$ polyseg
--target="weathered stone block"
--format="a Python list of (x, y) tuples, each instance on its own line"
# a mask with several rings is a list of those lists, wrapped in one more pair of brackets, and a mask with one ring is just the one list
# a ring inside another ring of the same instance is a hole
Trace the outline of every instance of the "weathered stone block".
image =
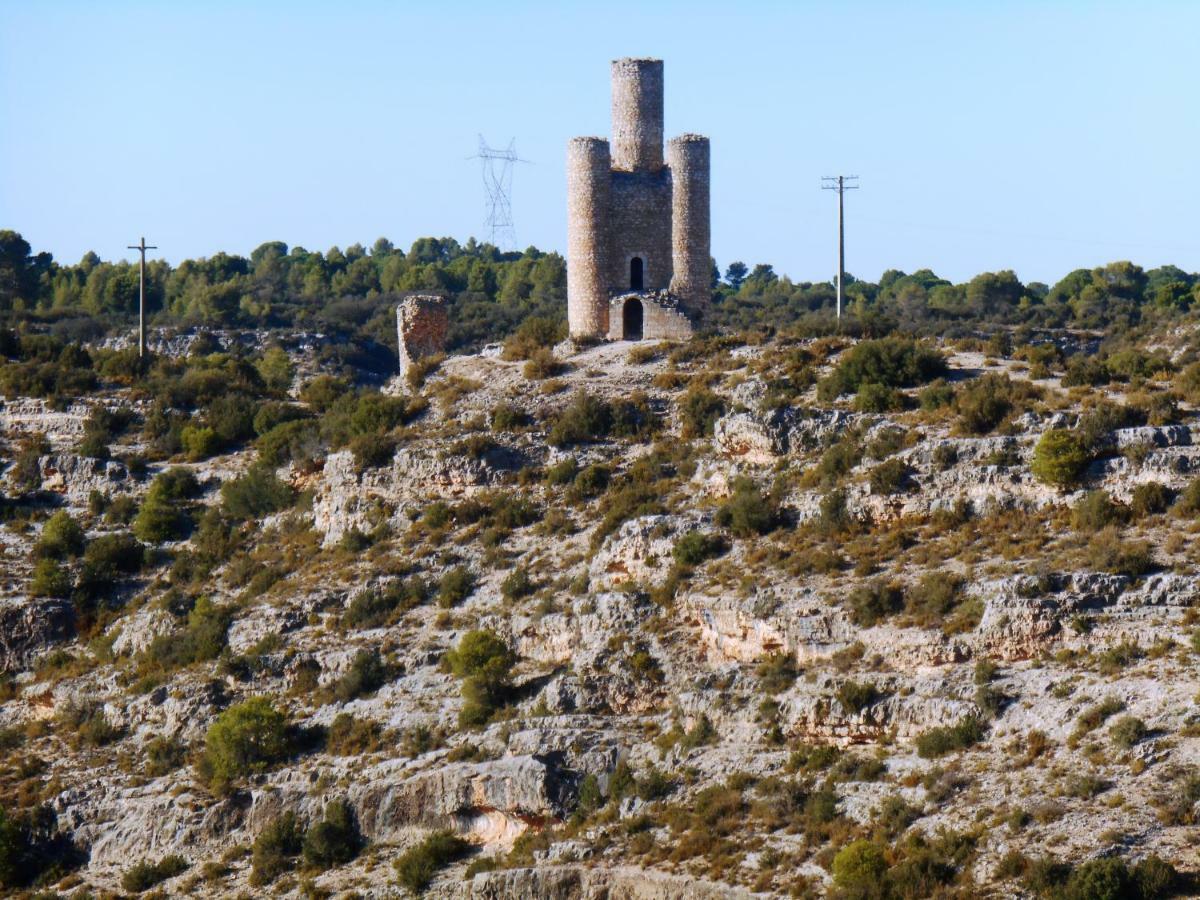
[(443, 352), (448, 328), (448, 320), (446, 299), (440, 295), (412, 294), (404, 298), (397, 307), (397, 322), (400, 374), (406, 377), (413, 364), (422, 358)]

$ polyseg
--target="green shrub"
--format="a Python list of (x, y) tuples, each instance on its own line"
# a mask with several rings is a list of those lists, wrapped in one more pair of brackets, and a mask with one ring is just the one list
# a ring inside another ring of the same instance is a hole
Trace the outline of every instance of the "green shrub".
[(290, 402), (266, 402), (259, 406), (254, 416), (253, 423), (253, 430), (255, 434), (261, 437), (283, 425), (288, 423), (310, 419), (310, 413), (301, 406)]
[(544, 317), (532, 316), (525, 319), (516, 330), (503, 343), (502, 358), (510, 361), (527, 360), (539, 349), (549, 348), (563, 340), (566, 336), (563, 321)]
[(836, 698), (845, 711), (850, 714), (857, 714), (878, 700), (881, 696), (877, 688), (873, 684), (848, 680), (842, 683), (836, 691)]
[(1044, 433), (1036, 445), (1030, 468), (1033, 475), (1043, 482), (1058, 487), (1072, 487), (1078, 483), (1090, 461), (1090, 457), (1081, 439), (1072, 432), (1061, 429), (1053, 429)]
[(698, 531), (689, 531), (676, 542), (672, 552), (674, 558), (680, 565), (692, 567), (699, 565), (705, 561), (721, 554), (726, 548), (725, 542), (720, 535), (708, 534)]
[(504, 578), (501, 584), (501, 592), (503, 597), (511, 602), (532, 594), (536, 589), (536, 585), (525, 567), (516, 567)]
[(987, 373), (963, 385), (956, 394), (955, 405), (963, 430), (971, 434), (986, 434), (994, 430), (1008, 417), (1026, 408), (1030, 401), (1041, 395), (1040, 391), (1027, 381), (1013, 381), (1005, 374)]
[(506, 402), (501, 402), (495, 406), (491, 412), (490, 418), (491, 428), (495, 431), (514, 431), (530, 423), (530, 417), (522, 410), (513, 404)]
[(369, 588), (361, 591), (353, 597), (342, 617), (341, 623), (343, 627), (361, 629), (375, 628), (393, 623), (400, 615), (425, 603), (429, 596), (429, 587), (424, 580), (418, 577), (394, 581), (382, 588)]
[(852, 622), (857, 626), (870, 627), (903, 609), (904, 603), (904, 592), (898, 584), (880, 581), (866, 585), (860, 585), (850, 592), (847, 599), (847, 604)]
[(1090, 455), (1098, 456), (1112, 448), (1112, 432), (1118, 429), (1143, 424), (1144, 421), (1137, 411), (1128, 406), (1117, 404), (1107, 400), (1102, 400), (1080, 416), (1075, 430)]
[(859, 892), (856, 896), (860, 895), (865, 897), (882, 896), (881, 890), (884, 876), (888, 868), (886, 857), (882, 847), (874, 842), (865, 840), (857, 840), (846, 845), (834, 856), (832, 867), (834, 881), (837, 886), (846, 890)]
[(35, 558), (61, 560), (79, 556), (83, 551), (85, 538), (83, 529), (64, 509), (54, 513), (46, 522), (33, 551)]
[(516, 657), (506, 643), (493, 632), (477, 629), (464, 635), (456, 647), (447, 652), (445, 659), (446, 666), (453, 674), (462, 679), (462, 693), (465, 702), (460, 715), (460, 722), (467, 727), (476, 727), (487, 723), (495, 713), (509, 698), (511, 691), (510, 673)]
[(572, 457), (567, 457), (546, 470), (545, 483), (552, 486), (561, 486), (571, 484), (577, 476), (579, 469), (577, 461)]
[(774, 500), (763, 493), (752, 479), (743, 476), (734, 480), (730, 497), (718, 510), (714, 520), (719, 526), (728, 528), (735, 536), (743, 538), (766, 534), (775, 529), (778, 518), (778, 507)]
[(686, 438), (712, 437), (715, 423), (725, 412), (726, 406), (723, 398), (703, 387), (692, 386), (679, 401), (679, 414), (681, 425), (681, 437)]
[(182, 449), (188, 460), (193, 461), (200, 461), (208, 458), (219, 452), (221, 448), (221, 440), (216, 431), (211, 427), (196, 425), (185, 425), (180, 432), (180, 441)]
[(1110, 737), (1117, 746), (1127, 749), (1138, 743), (1146, 737), (1148, 730), (1145, 724), (1141, 719), (1131, 716), (1123, 716), (1114, 723), (1109, 730)]
[(359, 756), (379, 749), (383, 734), (383, 730), (379, 724), (371, 720), (359, 719), (348, 713), (340, 713), (335, 717), (326, 734), (325, 751), (334, 756)]
[(170, 855), (153, 864), (143, 861), (136, 864), (123, 875), (121, 884), (124, 890), (134, 893), (144, 892), (171, 878), (175, 877), (188, 869), (189, 865), (186, 860), (177, 855)]
[(1147, 482), (1135, 486), (1130, 500), (1130, 510), (1134, 517), (1140, 519), (1148, 516), (1165, 512), (1170, 507), (1173, 496), (1173, 492), (1165, 485), (1159, 482)]
[(237, 521), (260, 518), (290, 507), (295, 493), (291, 488), (275, 477), (275, 473), (265, 466), (256, 465), (249, 468), (245, 475), (221, 485), (221, 504), (227, 516)]
[(890, 495), (906, 490), (911, 481), (911, 470), (905, 462), (899, 459), (889, 459), (871, 469), (868, 477), (868, 481), (871, 493), (875, 495)]
[(84, 567), (124, 574), (138, 573), (145, 563), (145, 547), (127, 533), (111, 533), (98, 536), (88, 543), (84, 555)]
[(1087, 551), (1087, 561), (1092, 568), (1112, 574), (1120, 574), (1132, 577), (1139, 577), (1153, 571), (1156, 565), (1152, 546), (1146, 541), (1129, 542), (1123, 541), (1119, 533), (1115, 528), (1110, 527), (1100, 530), (1089, 543)]
[(133, 532), (139, 539), (152, 543), (185, 538), (193, 525), (185, 501), (199, 494), (200, 488), (193, 475), (185, 470), (173, 467), (155, 478), (138, 513), (133, 522)]
[(953, 404), (955, 395), (953, 387), (944, 379), (940, 378), (931, 383), (918, 394), (918, 402), (922, 410), (932, 411), (948, 407)]
[(1173, 505), (1172, 512), (1177, 515), (1183, 517), (1193, 518), (1200, 514), (1200, 476), (1188, 483)]
[(1141, 900), (1158, 900), (1172, 895), (1179, 883), (1179, 874), (1171, 864), (1156, 855), (1150, 855), (1139, 861), (1132, 870), (1132, 880)]
[(597, 464), (592, 464), (577, 473), (568, 495), (573, 499), (580, 500), (592, 498), (602, 494), (607, 488), (611, 479), (611, 470), (608, 466)]
[(563, 447), (600, 440), (609, 437), (645, 440), (655, 433), (661, 426), (660, 418), (650, 407), (648, 399), (639, 392), (635, 392), (626, 400), (606, 402), (582, 390), (567, 407), (555, 418), (547, 439), (552, 446)]
[(336, 699), (344, 703), (361, 696), (372, 694), (387, 682), (387, 671), (377, 653), (366, 650), (359, 650), (354, 656), (348, 669), (334, 685), (333, 690)]
[(261, 435), (255, 442), (259, 462), (272, 468), (284, 465), (289, 462), (313, 459), (320, 451), (319, 423), (310, 419), (296, 419), (282, 422)]
[(851, 530), (854, 524), (854, 520), (848, 509), (846, 492), (842, 489), (835, 489), (823, 495), (819, 504), (818, 514), (813, 523), (815, 530), (820, 534), (827, 537), (833, 537)]
[(148, 496), (133, 521), (133, 533), (140, 539), (149, 543), (178, 540), (186, 537), (192, 525), (191, 518), (187, 510), (169, 501), (156, 499)]
[(208, 729), (203, 755), (200, 761), (200, 775), (214, 788), (220, 790), (240, 779), (252, 774), (264, 772), (291, 754), (287, 717), (277, 709), (268, 697), (258, 696), (225, 710)]
[(759, 662), (756, 668), (756, 674), (759, 680), (759, 686), (766, 693), (772, 695), (779, 693), (789, 688), (798, 676), (798, 672), (792, 655), (785, 652), (776, 652), (764, 656)]
[(562, 374), (567, 368), (566, 364), (555, 355), (551, 349), (542, 347), (534, 350), (529, 356), (523, 368), (524, 377), (531, 380), (542, 380)]
[(960, 602), (963, 590), (964, 583), (962, 578), (950, 572), (942, 571), (929, 571), (917, 583), (909, 588), (905, 595), (905, 610), (920, 626), (927, 627), (944, 623)]
[(986, 733), (986, 726), (976, 717), (966, 717), (953, 726), (935, 727), (919, 735), (916, 740), (917, 753), (923, 758), (935, 758), (970, 747), (982, 740)]
[(1088, 491), (1072, 510), (1072, 525), (1076, 530), (1094, 532), (1113, 525), (1122, 524), (1127, 517), (1125, 508), (1113, 501), (1108, 492), (1104, 490)]
[(281, 394), (289, 390), (295, 375), (295, 368), (286, 350), (278, 346), (273, 346), (267, 348), (255, 364), (255, 368), (267, 388), (272, 391)]
[(177, 741), (161, 736), (156, 736), (147, 743), (144, 751), (146, 759), (145, 770), (146, 774), (152, 777), (159, 777), (174, 771), (182, 766), (185, 760), (185, 748)]
[(457, 605), (466, 599), (474, 589), (475, 579), (470, 569), (464, 566), (459, 566), (448, 570), (444, 573), (439, 583), (438, 602), (439, 606), (448, 609)]
[(175, 669), (216, 658), (226, 646), (228, 628), (234, 614), (230, 608), (215, 604), (208, 597), (199, 597), (188, 615), (186, 626), (182, 633), (160, 635), (153, 640), (146, 651), (147, 658), (167, 669)]
[(358, 855), (364, 843), (352, 809), (346, 801), (338, 799), (330, 802), (325, 809), (324, 818), (310, 827), (305, 835), (302, 846), (303, 857), (306, 864), (316, 869), (325, 870), (348, 863)]
[(874, 383), (864, 383), (858, 389), (854, 402), (854, 407), (858, 412), (881, 413), (904, 410), (906, 398), (901, 391), (885, 385)]
[(449, 831), (439, 831), (431, 834), (420, 843), (404, 852), (395, 862), (395, 868), (401, 885), (414, 894), (421, 894), (440, 870), (469, 852), (471, 846), (468, 842)]
[(1065, 897), (1069, 900), (1124, 900), (1132, 896), (1132, 877), (1125, 862), (1118, 858), (1110, 857), (1090, 860), (1074, 868), (1067, 880), (1065, 888)]
[(30, 585), (30, 594), (35, 597), (43, 597), (66, 598), (70, 596), (72, 588), (72, 583), (69, 571), (58, 562), (51, 559), (41, 559), (36, 563)]
[(365, 434), (357, 435), (351, 439), (348, 446), (354, 458), (358, 471), (382, 467), (391, 463), (395, 454), (397, 443), (395, 439), (389, 435), (371, 432)]
[(945, 358), (931, 347), (906, 338), (888, 337), (883, 339), (862, 341), (843, 353), (834, 372), (818, 385), (818, 395), (823, 402), (827, 402), (842, 394), (859, 391), (863, 385), (869, 384), (895, 388), (919, 386), (944, 374), (946, 370)]

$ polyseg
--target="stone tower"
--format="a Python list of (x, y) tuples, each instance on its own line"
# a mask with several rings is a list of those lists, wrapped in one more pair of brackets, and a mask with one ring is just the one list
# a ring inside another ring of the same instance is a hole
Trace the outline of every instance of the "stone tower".
[(663, 146), (663, 62), (655, 59), (623, 59), (612, 62), (612, 142), (596, 137), (572, 138), (567, 149), (568, 207), (568, 319), (571, 336), (628, 339), (686, 338), (709, 303), (711, 279), (709, 179), (710, 162), (709, 141), (704, 137), (685, 133)]

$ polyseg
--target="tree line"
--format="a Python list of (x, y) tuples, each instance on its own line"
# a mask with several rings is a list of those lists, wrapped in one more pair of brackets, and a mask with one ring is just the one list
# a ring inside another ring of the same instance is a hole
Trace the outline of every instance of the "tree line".
[[(424, 290), (444, 292), (451, 303), (449, 350), (469, 350), (505, 337), (533, 315), (561, 323), (565, 320), (566, 266), (563, 256), (531, 247), (522, 252), (502, 252), (489, 243), (424, 236), (404, 251), (381, 237), (369, 249), (360, 244), (319, 252), (274, 241), (261, 244), (247, 257), (225, 253), (171, 264), (158, 258), (147, 262), (147, 300), (152, 326), (321, 330), (395, 345), (392, 306), (403, 292)], [(984, 326), (1099, 329), (1137, 325), (1185, 314), (1200, 304), (1200, 276), (1169, 265), (1146, 270), (1129, 261), (1072, 271), (1055, 284), (1022, 283), (1011, 270), (983, 273), (958, 285), (925, 268), (911, 273), (888, 269), (876, 283), (847, 276), (845, 294), (847, 325), (871, 334), (897, 330), (935, 335)], [(136, 263), (103, 261), (92, 251), (75, 264), (58, 263), (48, 252), (35, 252), (18, 232), (0, 229), (0, 325), (48, 330), (67, 341), (87, 341), (130, 326), (137, 312), (138, 270)], [(836, 300), (833, 282), (793, 281), (765, 263), (752, 267), (735, 260), (723, 272), (713, 263), (712, 303), (706, 327), (721, 330), (762, 330), (798, 325), (828, 329)]]

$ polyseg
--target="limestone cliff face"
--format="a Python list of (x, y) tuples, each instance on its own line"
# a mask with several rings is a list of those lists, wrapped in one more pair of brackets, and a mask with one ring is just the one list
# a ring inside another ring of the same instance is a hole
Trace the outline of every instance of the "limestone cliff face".
[[(552, 382), (534, 382), (494, 352), (446, 359), (426, 383), (428, 410), (396, 432), (392, 458), (366, 468), (345, 448), (276, 472), (300, 494), (293, 509), (151, 547), (145, 568), (57, 598), (33, 596), (34, 548), (50, 512), (67, 509), (93, 539), (128, 527), (87, 510), (93, 491), (137, 504), (169, 461), (153, 460), (148, 473), (76, 455), (86, 404), (55, 410), (38, 401), (6, 401), (0, 412), (6, 442), (43, 431), (54, 449), (40, 459), (39, 507), (0, 528), (0, 730), (12, 762), (0, 765), (2, 804), (47, 805), (87, 860), (72, 878), (97, 893), (115, 891), (133, 862), (180, 854), (192, 867), (163, 885), (170, 895), (401, 895), (392, 863), (435, 831), (452, 830), (473, 848), (435, 874), (427, 896), (480, 900), (527, 898), (666, 900), (785, 895), (804, 880), (815, 896), (828, 889), (834, 848), (822, 836), (968, 834), (963, 896), (1017, 895), (998, 863), (1011, 851), (1070, 859), (1157, 854), (1188, 870), (1199, 802), (1187, 791), (1200, 755), (1196, 629), (1200, 584), (1194, 516), (1177, 508), (1133, 514), (1138, 486), (1157, 484), (1168, 503), (1200, 474), (1200, 432), (1188, 407), (1178, 425), (1118, 429), (1100, 437), (1080, 488), (1051, 488), (1029, 473), (1033, 449), (1047, 428), (1076, 428), (1080, 412), (1065, 392), (985, 436), (964, 436), (951, 411), (866, 414), (807, 390), (777, 400), (785, 350), (768, 342), (698, 359), (613, 346), (556, 348), (567, 366)], [(345, 865), (284, 875), (268, 888), (250, 883), (251, 844), (286, 811), (311, 826), (333, 800), (345, 800), (370, 851)], [(197, 765), (215, 720), (235, 703), (266, 695), (288, 719), (290, 752), (218, 792)], [(608, 437), (550, 446), (552, 423), (581, 390), (606, 403), (636, 398), (661, 424), (650, 440)], [(516, 660), (502, 685), (466, 681), (446, 664), (447, 652), (479, 628), (502, 640)], [(220, 503), (220, 485), (249, 470), (255, 451), (245, 446), (189, 467), (200, 483), (193, 520)], [(702, 388), (716, 399), (710, 437), (685, 437), (685, 396)], [(748, 479), (773, 510), (769, 525), (735, 524), (731, 511)], [(1072, 508), (1100, 488), (1117, 504), (1108, 527), (1073, 524)], [(489, 721), (463, 725), (463, 709), (491, 689), (499, 708)], [(833, 487), (843, 491), (845, 520), (831, 537), (821, 528)], [(188, 616), (202, 596), (228, 617), (206, 631)], [(492, 427), (500, 404), (519, 406), (521, 425)], [(59, 563), (77, 579), (85, 561), (67, 556)], [(904, 477), (872, 482), (884, 462)]]

